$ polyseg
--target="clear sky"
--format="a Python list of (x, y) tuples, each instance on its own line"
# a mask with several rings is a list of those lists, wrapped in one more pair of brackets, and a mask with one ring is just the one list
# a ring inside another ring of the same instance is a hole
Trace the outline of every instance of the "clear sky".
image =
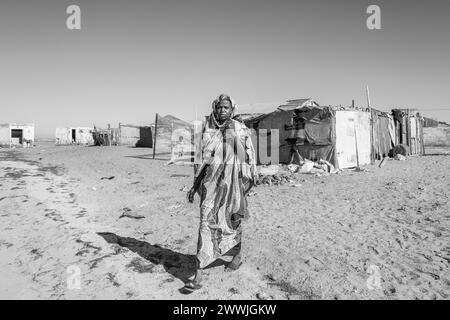
[[(154, 121), (155, 112), (174, 115), (188, 121), (210, 112), (211, 102), (219, 93), (229, 93), (240, 104), (283, 101), (296, 98), (311, 97), (323, 105), (350, 105), (353, 98), (357, 105), (366, 105), (365, 86), (369, 84), (373, 106), (382, 110), (398, 107), (419, 108), (423, 115), (450, 122), (450, 0), (421, 1), (409, 0), (372, 1), (342, 0), (289, 1), (277, 0), (163, 0), (157, 1), (115, 0), (43, 0), (39, 1), (1, 0), (0, 7), (0, 122), (35, 122), (37, 137), (53, 137), (57, 126), (86, 126), (125, 123), (148, 124)], [(81, 7), (81, 30), (67, 30), (66, 25), (66, 7), (75, 3)], [(367, 30), (366, 25), (366, 9), (371, 3), (381, 6), (381, 30)]]

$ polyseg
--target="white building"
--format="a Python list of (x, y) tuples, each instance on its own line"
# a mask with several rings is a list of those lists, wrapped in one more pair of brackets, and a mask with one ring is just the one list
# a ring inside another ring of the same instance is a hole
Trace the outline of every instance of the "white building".
[(69, 127), (67, 128), (56, 128), (55, 137), (55, 143), (59, 145), (77, 144), (88, 145), (92, 145), (94, 142), (92, 132), (93, 134), (93, 128), (87, 127)]
[(0, 147), (5, 147), (9, 148), (14, 147), (32, 147), (34, 143), (35, 138), (35, 134), (34, 132), (35, 128), (34, 124), (17, 124), (10, 123), (6, 124), (0, 124)]

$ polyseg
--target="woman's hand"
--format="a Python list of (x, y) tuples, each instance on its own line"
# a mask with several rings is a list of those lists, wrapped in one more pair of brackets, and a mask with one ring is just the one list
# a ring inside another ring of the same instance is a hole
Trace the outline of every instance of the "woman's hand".
[(194, 188), (191, 188), (187, 193), (187, 199), (189, 203), (193, 203), (194, 199), (195, 193), (196, 192)]

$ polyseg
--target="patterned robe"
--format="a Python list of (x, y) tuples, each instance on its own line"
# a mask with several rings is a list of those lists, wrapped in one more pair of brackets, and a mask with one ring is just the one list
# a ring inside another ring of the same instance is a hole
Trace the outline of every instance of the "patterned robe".
[(211, 114), (204, 128), (201, 142), (202, 162), (200, 167), (196, 174), (196, 181), (199, 185), (199, 193), (201, 198), (200, 209), (200, 224), (197, 253), (197, 257), (200, 262), (200, 268), (203, 268), (222, 256), (241, 242), (241, 220), (248, 217), (246, 194), (254, 184), (256, 168), (255, 153), (251, 140), (250, 131), (244, 124), (230, 119), (220, 129)]

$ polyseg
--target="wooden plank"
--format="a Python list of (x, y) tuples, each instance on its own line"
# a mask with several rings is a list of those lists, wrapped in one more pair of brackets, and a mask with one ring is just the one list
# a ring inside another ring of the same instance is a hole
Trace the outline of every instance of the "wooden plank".
[(158, 117), (158, 115), (156, 112), (155, 119), (155, 131), (154, 135), (153, 152), (153, 159), (155, 159), (156, 144), (157, 136)]
[(360, 168), (359, 155), (358, 144), (357, 135), (356, 124), (356, 120), (354, 123), (354, 129), (355, 143), (356, 155), (357, 167), (358, 171)]
[[(369, 111), (370, 119), (369, 117), (370, 123), (370, 162), (372, 166), (375, 162), (374, 142), (374, 137), (373, 130), (374, 132), (373, 117), (370, 98), (370, 93), (368, 85), (366, 86), (367, 102), (367, 103)], [(358, 164), (358, 169), (359, 167), (359, 162)], [(355, 134), (355, 138), (356, 140), (356, 136)]]

